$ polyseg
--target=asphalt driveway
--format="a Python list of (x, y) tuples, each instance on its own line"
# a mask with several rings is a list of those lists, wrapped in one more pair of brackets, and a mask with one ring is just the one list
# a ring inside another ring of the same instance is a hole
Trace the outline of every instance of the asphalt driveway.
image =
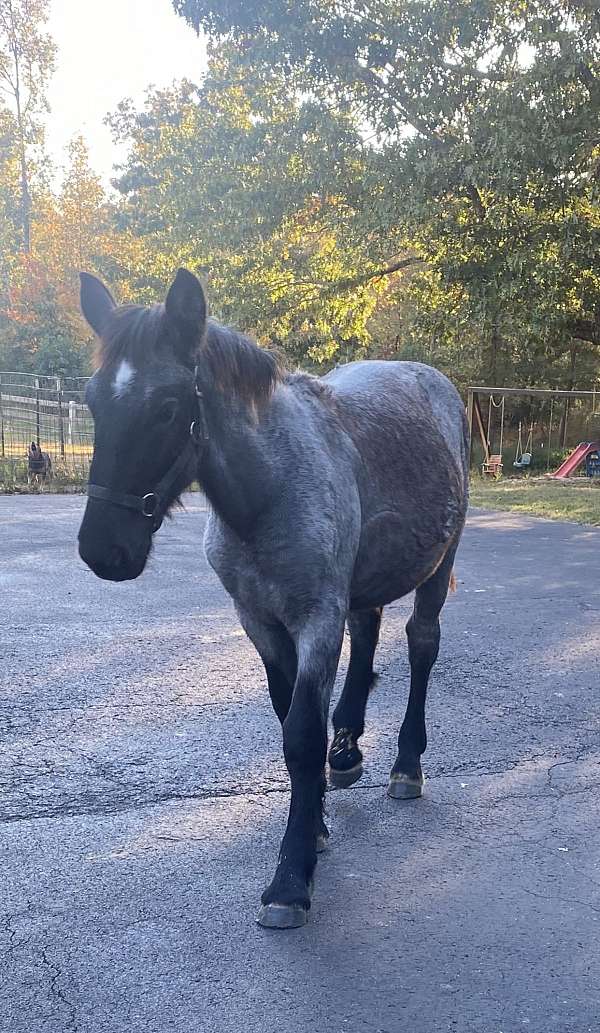
[(387, 799), (385, 789), (407, 693), (408, 673), (404, 628), (411, 600), (387, 608), (376, 667), (382, 673), (369, 707), (365, 778), (357, 786), (327, 797), (333, 848), (320, 860), (310, 923), (286, 933), (264, 931), (254, 924), (260, 892), (271, 876), (289, 800), (278, 725), (269, 705), (260, 662), (237, 625), (231, 604), (202, 556), (201, 537), (205, 514), (199, 497), (159, 532), (151, 567), (138, 582), (117, 585), (100, 582), (77, 560), (74, 541), (84, 501), (77, 496), (0, 497), (0, 1030), (4, 1033), (239, 1033), (517, 1033), (598, 1033), (600, 1015), (600, 530), (509, 515), (472, 512), (457, 566), (459, 589), (444, 610), (442, 650), (430, 691), (426, 797), (404, 804)]

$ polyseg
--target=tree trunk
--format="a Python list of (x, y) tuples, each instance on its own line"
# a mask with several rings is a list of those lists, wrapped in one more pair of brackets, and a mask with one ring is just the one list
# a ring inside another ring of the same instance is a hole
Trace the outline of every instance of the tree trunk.
[(21, 170), (21, 213), (22, 239), (23, 251), (28, 254), (31, 249), (31, 201), (29, 189), (27, 164), (24, 146), (22, 146), (20, 158)]
[[(562, 448), (566, 448), (568, 429), (568, 419), (570, 404), (570, 399), (565, 397), (562, 411), (559, 430), (559, 438)], [(568, 390), (573, 390), (575, 385), (576, 360), (577, 356), (577, 344), (572, 340), (570, 348), (570, 362), (568, 384)]]
[(15, 73), (14, 91), (19, 148), (21, 188), (21, 219), (23, 252), (29, 253), (31, 248), (31, 203), (26, 151), (25, 132), (25, 127), (22, 109), (21, 86), (21, 74), (18, 50), (16, 44), (12, 47)]
[(498, 370), (498, 358), (501, 342), (497, 316), (494, 318), (491, 325), (490, 340), (489, 375), (489, 382), (492, 386), (496, 386), (496, 382)]

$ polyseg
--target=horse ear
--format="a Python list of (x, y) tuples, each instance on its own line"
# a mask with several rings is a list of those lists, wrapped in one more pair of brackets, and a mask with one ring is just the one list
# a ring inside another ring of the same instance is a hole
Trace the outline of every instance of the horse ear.
[(109, 315), (116, 306), (116, 302), (108, 289), (98, 277), (86, 272), (80, 272), (80, 304), (83, 315), (90, 326), (97, 335), (101, 336), (106, 324)]
[(180, 268), (168, 292), (165, 303), (166, 318), (177, 330), (180, 357), (185, 365), (193, 365), (206, 328), (207, 306), (203, 288), (196, 276), (184, 268)]

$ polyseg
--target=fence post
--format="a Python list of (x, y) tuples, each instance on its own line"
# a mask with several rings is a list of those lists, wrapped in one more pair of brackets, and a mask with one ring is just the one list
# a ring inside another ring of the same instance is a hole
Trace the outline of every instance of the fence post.
[(40, 395), (39, 378), (35, 377), (35, 390), (36, 412), (36, 443), (39, 450), (40, 447)]
[(5, 444), (4, 421), (3, 415), (2, 394), (2, 380), (0, 375), (0, 444), (2, 457), (5, 457)]
[(59, 429), (60, 456), (63, 460), (65, 457), (65, 446), (63, 420), (62, 397), (63, 390), (62, 387), (62, 379), (58, 376), (56, 381)]
[(74, 424), (76, 413), (76, 403), (74, 400), (70, 400), (68, 404), (69, 409), (68, 424), (68, 441), (70, 446), (73, 447), (73, 438)]
[(472, 463), (473, 449), (473, 392), (471, 388), (468, 389), (467, 406), (467, 419), (469, 443), (469, 459), (468, 464), (470, 469)]

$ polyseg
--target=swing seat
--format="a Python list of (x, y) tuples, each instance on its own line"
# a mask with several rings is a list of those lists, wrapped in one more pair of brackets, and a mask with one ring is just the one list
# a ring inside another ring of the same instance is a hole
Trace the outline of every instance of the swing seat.
[(519, 459), (514, 461), (513, 466), (518, 469), (524, 468), (530, 466), (532, 458), (532, 453), (524, 452)]
[(483, 476), (489, 476), (498, 478), (502, 475), (503, 465), (502, 455), (492, 455), (487, 462), (482, 463), (482, 472)]

